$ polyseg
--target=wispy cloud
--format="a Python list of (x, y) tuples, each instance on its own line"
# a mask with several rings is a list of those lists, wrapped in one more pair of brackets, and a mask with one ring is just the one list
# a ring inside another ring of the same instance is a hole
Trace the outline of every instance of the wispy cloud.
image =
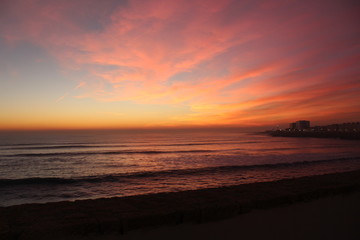
[(84, 82), (80, 82), (77, 86), (70, 90), (65, 93), (65, 94), (58, 98), (56, 100), (57, 103), (61, 101), (66, 97), (72, 92), (75, 90), (76, 90), (86, 85), (86, 83)]
[(78, 98), (93, 98), (103, 102), (130, 101), (142, 104), (182, 104), (190, 107), (192, 114), (172, 119), (175, 123), (261, 124), (312, 116), (320, 121), (325, 119), (360, 107), (359, 70), (360, 51), (358, 26), (360, 5), (353, 1), (334, 0), (296, 1), (226, 1), (178, 0), (170, 1), (156, 0), (148, 1), (132, 0), (120, 2), (111, 0), (106, 4), (96, 1), (53, 1), (35, 0), (25, 2), (19, 1), (8, 9), (7, 17), (15, 21), (4, 28), (3, 35), (10, 41), (31, 41), (41, 46), (56, 58), (66, 71), (84, 71), (88, 77), (75, 88), (58, 98), (55, 102), (59, 102), (80, 86), (85, 91)]

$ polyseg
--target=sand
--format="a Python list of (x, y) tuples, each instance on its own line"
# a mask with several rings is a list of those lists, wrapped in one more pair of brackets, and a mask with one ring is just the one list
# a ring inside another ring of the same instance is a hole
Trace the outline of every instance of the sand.
[(275, 182), (257, 183), (228, 187), (171, 193), (164, 193), (129, 197), (40, 204), (30, 204), (0, 208), (0, 239), (134, 239), (265, 239), (359, 239), (360, 219), (359, 201), (360, 197), (360, 171), (350, 172), (283, 180)]
[[(356, 194), (349, 194), (329, 197), (267, 209), (260, 209), (228, 219), (199, 224), (183, 224), (175, 226), (168, 226), (134, 231), (124, 235), (121, 239), (128, 240), (138, 240), (142, 239), (153, 240), (161, 240), (170, 239), (174, 240), (189, 239), (205, 239), (209, 240), (240, 239), (246, 239), (289, 240), (287, 239), (298, 240), (302, 239), (311, 240), (327, 239), (325, 240), (338, 239), (356, 240), (360, 239), (360, 193)], [(118, 239), (115, 236), (107, 236), (106, 240)]]

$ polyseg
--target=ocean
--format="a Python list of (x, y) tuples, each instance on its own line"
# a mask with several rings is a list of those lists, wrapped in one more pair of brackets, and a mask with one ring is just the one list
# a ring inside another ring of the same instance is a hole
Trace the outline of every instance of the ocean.
[(28, 203), (38, 203), (116, 197), (164, 192), (169, 192), (218, 187), (265, 181), (275, 181), (281, 179), (348, 171), (360, 169), (360, 145), (358, 141), (335, 139), (274, 137), (256, 133), (246, 133), (236, 130), (136, 130), (94, 131), (70, 131), (0, 132), (0, 207)]

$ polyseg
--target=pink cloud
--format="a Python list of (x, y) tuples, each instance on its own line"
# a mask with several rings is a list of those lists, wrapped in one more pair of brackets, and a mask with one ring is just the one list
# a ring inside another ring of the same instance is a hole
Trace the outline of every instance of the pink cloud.
[[(131, 0), (116, 7), (105, 6), (97, 1), (53, 1), (34, 0), (25, 2), (19, 1), (12, 4), (8, 14), (14, 21), (6, 26), (2, 34), (9, 41), (30, 41), (41, 46), (56, 58), (70, 76), (72, 71), (86, 72), (87, 79), (78, 80), (87, 82), (81, 88), (87, 91), (78, 97), (94, 98), (103, 101), (132, 101), (143, 104), (152, 103), (185, 104), (194, 112), (180, 121), (201, 121), (205, 116), (211, 121), (235, 124), (250, 121), (260, 122), (285, 120), (305, 115), (317, 116), (319, 109), (324, 108), (323, 115), (329, 116), (350, 106), (357, 107), (351, 101), (360, 100), (355, 92), (347, 93), (352, 87), (360, 88), (354, 82), (359, 75), (360, 37), (357, 28), (359, 5), (348, 1), (312, 1), (308, 3), (293, 1), (225, 1), (177, 0), (171, 1), (159, 0), (149, 1)], [(185, 79), (178, 76), (185, 73), (189, 76)], [(102, 14), (93, 9), (102, 8)], [(334, 106), (330, 109), (325, 107), (330, 105)]]

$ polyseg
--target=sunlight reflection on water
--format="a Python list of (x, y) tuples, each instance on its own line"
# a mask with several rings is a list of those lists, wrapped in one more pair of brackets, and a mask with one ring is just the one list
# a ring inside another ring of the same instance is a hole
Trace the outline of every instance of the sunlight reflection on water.
[(133, 195), (169, 191), (175, 191), (232, 185), (262, 181), (271, 181), (279, 179), (360, 169), (360, 152), (357, 141), (331, 139), (275, 138), (264, 135), (233, 132), (188, 132), (160, 132), (152, 131), (140, 133), (120, 132), (44, 132), (35, 134), (19, 133), (0, 137), (0, 205), (7, 205), (30, 202), (42, 202)]

